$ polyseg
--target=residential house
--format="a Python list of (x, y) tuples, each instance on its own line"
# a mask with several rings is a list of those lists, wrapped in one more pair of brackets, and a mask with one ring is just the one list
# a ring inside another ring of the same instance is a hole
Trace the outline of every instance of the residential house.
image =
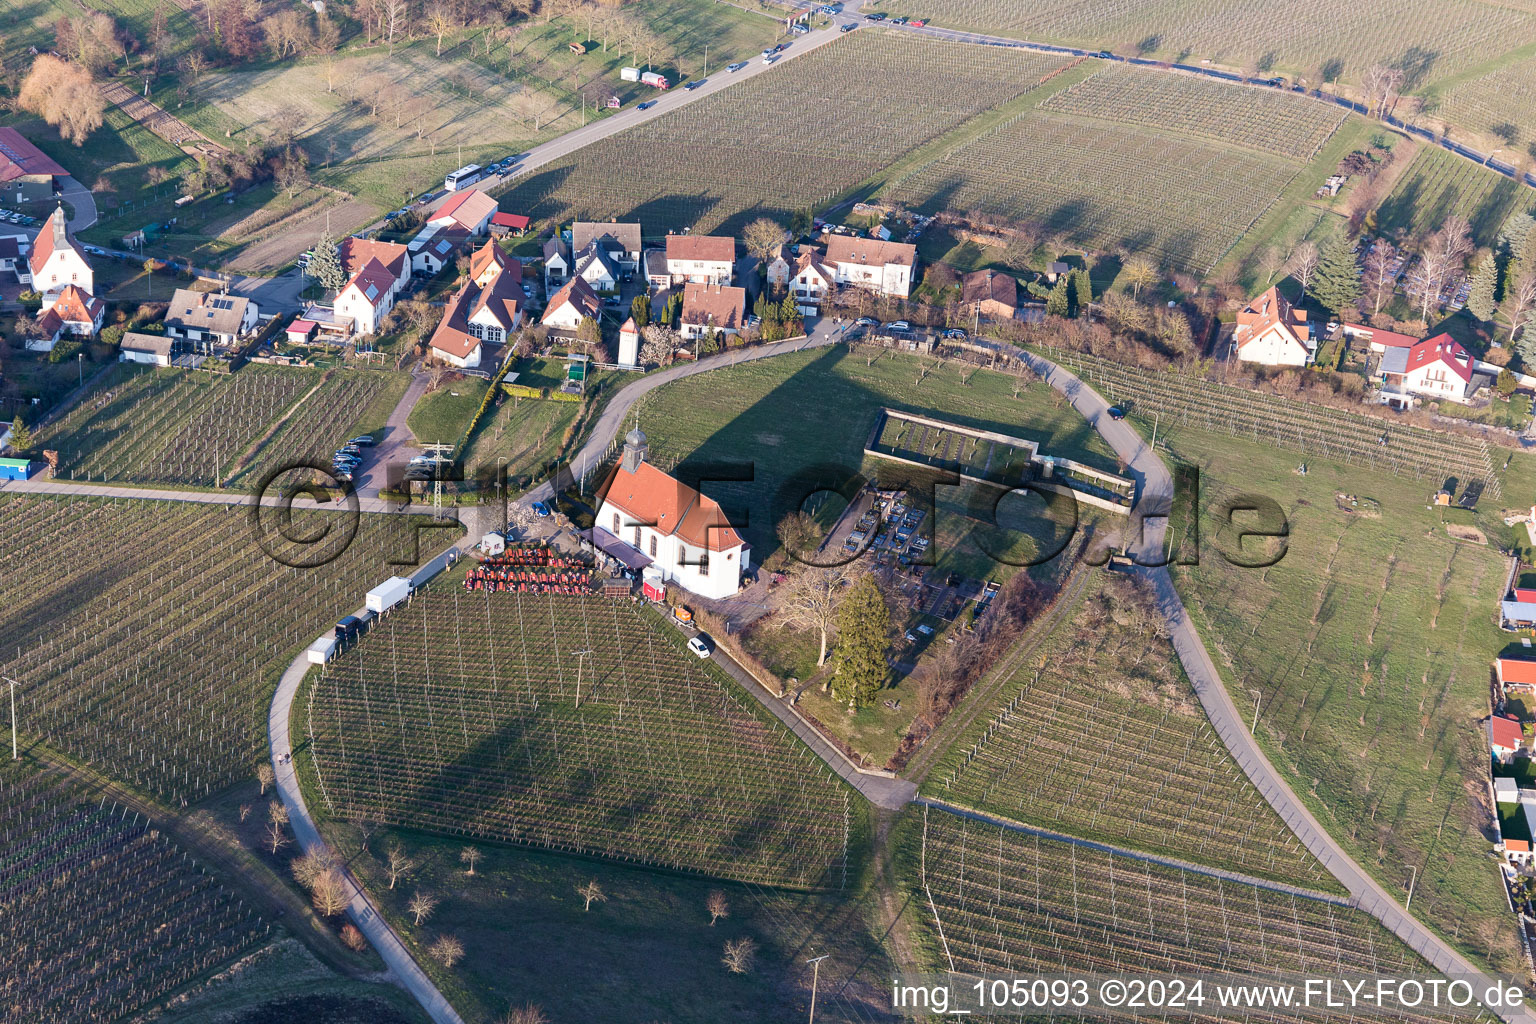
[(557, 234), (544, 242), (542, 251), (544, 268), (545, 287), (547, 292), (564, 283), (571, 272), (572, 262), (569, 250)]
[(454, 260), (459, 250), (471, 235), (458, 225), (447, 226), (430, 224), (421, 229), (408, 245), (411, 256), (413, 272), (429, 277), (434, 276)]
[(967, 311), (978, 312), (982, 315), (1007, 320), (1013, 319), (1018, 307), (1016, 279), (1011, 276), (988, 269), (966, 274), (961, 278), (962, 302)]
[(1536, 690), (1536, 659), (1500, 657), (1496, 661), (1495, 667), (1497, 680), (1505, 690), (1513, 689)]
[(1395, 347), (1385, 350), (1377, 371), (1380, 387), (1380, 398), (1383, 403), (1409, 408), (1420, 399), (1446, 400), (1464, 404), (1470, 401), (1477, 388), (1473, 357), (1448, 334), (1441, 334), (1406, 347)]
[(836, 270), (825, 263), (820, 252), (811, 248), (801, 252), (795, 266), (792, 288), (799, 311), (804, 315), (816, 315), (822, 302), (836, 285)]
[(1304, 366), (1313, 359), (1317, 346), (1304, 310), (1295, 307), (1282, 295), (1276, 286), (1250, 301), (1238, 314), (1232, 341), (1238, 360), (1272, 366)]
[(746, 293), (745, 288), (688, 282), (684, 287), (679, 333), (686, 340), (696, 340), (711, 330), (724, 335), (738, 334), (745, 322)]
[(616, 264), (623, 274), (634, 274), (638, 268), (642, 251), (641, 225), (636, 222), (577, 222), (571, 225), (572, 249), (579, 252), (594, 244), (606, 255), (611, 263)]
[(825, 262), (834, 269), (836, 283), (864, 288), (882, 295), (904, 298), (909, 296), (915, 271), (917, 255), (915, 245), (852, 236), (834, 235), (828, 239)]
[(1410, 348), (1422, 340), (1417, 337), (1351, 323), (1342, 323), (1340, 327), (1345, 337), (1351, 341), (1361, 341), (1367, 344), (1371, 353), (1381, 355), (1394, 348)]
[(105, 311), (105, 302), (90, 295), (76, 285), (67, 285), (57, 293), (54, 301), (38, 316), (36, 334), (26, 342), (26, 348), (33, 351), (50, 352), (63, 334), (89, 338), (99, 332)]
[(1054, 284), (1062, 277), (1072, 272), (1072, 268), (1070, 264), (1060, 261), (1052, 261), (1047, 264), (1046, 276), (1049, 283)]
[(94, 275), (83, 251), (68, 232), (63, 207), (57, 207), (34, 238), (28, 260), (31, 288), (42, 295), (44, 311), (48, 308), (64, 288), (73, 285), (90, 295), (94, 295)]
[(735, 255), (735, 239), (727, 236), (701, 236), (668, 234), (665, 249), (668, 274), (672, 285), (688, 283), (705, 283), (728, 286), (733, 278)]
[(670, 287), (672, 282), (668, 267), (665, 249), (649, 249), (644, 252), (642, 259), (642, 267), (648, 288), (654, 292), (659, 292)]
[(284, 331), (287, 343), (293, 345), (307, 345), (311, 343), (317, 333), (318, 325), (316, 321), (300, 317), (288, 323)]
[(431, 353), (453, 366), (465, 368), (480, 366), (485, 344), (505, 344), (521, 324), (524, 314), (524, 296), (520, 287), (521, 265), (517, 260), (508, 258), (492, 240), (471, 258), (471, 277), (448, 302), (444, 314), (430, 341)]
[(167, 367), (171, 364), (174, 340), (170, 335), (127, 332), (122, 337), (119, 353), (119, 361)]
[(258, 305), (247, 298), (220, 292), (206, 292), (187, 289), (176, 289), (164, 320), (168, 334), (209, 347), (215, 345), (232, 346), (257, 327)]
[(355, 333), (361, 335), (377, 335), (383, 321), (392, 309), (398, 280), (390, 270), (376, 258), (369, 258), (365, 265), (353, 275), (342, 290), (337, 294), (332, 306), (336, 316), (350, 318)]
[(446, 228), (456, 227), (472, 235), (483, 235), (487, 233), (491, 219), (498, 211), (498, 202), (484, 192), (476, 189), (452, 193), (429, 217), (428, 224)]
[(550, 300), (541, 321), (544, 326), (560, 330), (573, 331), (578, 329), (585, 318), (599, 319), (601, 312), (601, 304), (596, 294), (582, 278), (573, 277), (562, 286)]
[(622, 271), (609, 255), (597, 242), (593, 241), (576, 252), (573, 258), (575, 276), (584, 280), (596, 292), (611, 292), (617, 290)]
[(1523, 747), (1524, 742), (1521, 723), (1513, 717), (1495, 713), (1488, 718), (1488, 731), (1491, 751), (1494, 759), (1502, 763), (1511, 760)]
[(527, 215), (513, 214), (499, 211), (492, 216), (489, 225), (489, 231), (492, 237), (516, 236), (521, 237), (526, 231), (530, 224), (530, 219)]
[(340, 242), (337, 248), (339, 259), (346, 274), (350, 277), (359, 273), (371, 259), (376, 260), (387, 269), (395, 281), (391, 296), (392, 303), (411, 281), (413, 268), (411, 254), (408, 246), (404, 244), (352, 237), (347, 237)]
[(787, 286), (792, 270), (792, 265), (788, 259), (786, 247), (781, 243), (775, 249), (766, 262), (765, 272), (766, 276), (766, 281), (770, 289), (776, 289)]
[(631, 368), (639, 368), (639, 354), (642, 340), (640, 331), (634, 319), (630, 316), (620, 328), (617, 361), (620, 366)]
[(9, 236), (0, 236), (0, 271), (8, 272), (20, 282), (25, 283), (30, 282), (30, 273), (26, 256), (30, 249), (30, 239), (22, 235)]
[(0, 200), (18, 203), (44, 201), (53, 195), (56, 185), (55, 179), (67, 176), (69, 172), (55, 162), (30, 142), (15, 129), (10, 127), (0, 127)]
[(702, 597), (721, 601), (739, 592), (742, 573), (748, 568), (750, 549), (714, 500), (646, 462), (647, 445), (645, 436), (637, 427), (626, 436), (621, 460), (598, 490), (598, 508), (592, 542), (605, 550), (626, 549), (623, 559), (631, 569), (659, 569), (662, 578)]

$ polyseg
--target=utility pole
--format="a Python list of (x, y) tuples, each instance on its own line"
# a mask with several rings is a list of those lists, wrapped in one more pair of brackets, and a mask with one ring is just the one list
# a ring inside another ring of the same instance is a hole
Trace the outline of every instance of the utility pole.
[(18, 684), (16, 680), (6, 677), (0, 677), (10, 685), (10, 701), (11, 723), (13, 755), (13, 761), (18, 760), (17, 722), (15, 706), (15, 689)]
[(818, 983), (819, 979), (819, 966), (820, 962), (828, 958), (831, 954), (825, 954), (805, 961), (813, 965), (813, 987), (812, 998), (810, 1006), (809, 1024), (814, 1024), (814, 1018)]
[(1262, 692), (1256, 694), (1253, 722), (1250, 732), (1256, 737), (1256, 730), (1260, 704), (1262, 697)]
[(1417, 867), (1415, 865), (1411, 866), (1413, 872), (1411, 879), (1406, 903), (1405, 907), (1405, 911), (1411, 911), (1411, 903), (1416, 883)]
[(573, 651), (572, 656), (578, 657), (578, 677), (576, 683), (576, 698), (575, 703), (577, 708), (579, 708), (580, 696), (580, 684), (585, 657), (594, 654), (593, 649), (582, 649), (584, 650)]

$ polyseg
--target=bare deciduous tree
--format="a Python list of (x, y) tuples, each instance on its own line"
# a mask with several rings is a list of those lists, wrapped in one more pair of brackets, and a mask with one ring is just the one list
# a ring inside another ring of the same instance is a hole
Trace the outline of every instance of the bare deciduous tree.
[(584, 899), (584, 910), (588, 912), (593, 902), (606, 902), (608, 898), (604, 891), (596, 880), (591, 880), (584, 885), (576, 888), (577, 895)]
[(1529, 331), (1531, 325), (1536, 319), (1536, 267), (1525, 272), (1519, 279), (1509, 294), (1507, 313), (1510, 321), (1509, 340), (1513, 342), (1522, 329)]
[(1439, 308), (1440, 294), (1448, 279), (1461, 271), (1468, 256), (1475, 250), (1469, 223), (1464, 217), (1451, 216), (1441, 228), (1426, 239), (1421, 254), (1415, 291), (1420, 304), (1421, 320), (1428, 323), (1431, 312)]
[(391, 55), (397, 33), (405, 30), (409, 15), (409, 7), (408, 0), (379, 0), (379, 10), (382, 23)]
[(1292, 253), (1288, 263), (1290, 272), (1302, 286), (1303, 294), (1308, 289), (1311, 279), (1317, 268), (1319, 260), (1319, 249), (1312, 241), (1302, 241)]
[(1151, 284), (1158, 279), (1158, 268), (1149, 260), (1143, 257), (1134, 257), (1125, 263), (1123, 270), (1126, 280), (1133, 286), (1133, 298), (1139, 298), (1140, 288)]
[(732, 973), (743, 974), (750, 972), (754, 960), (757, 947), (755, 941), (750, 938), (744, 937), (739, 939), (729, 941), (725, 943), (722, 961)]
[(398, 881), (406, 876), (416, 867), (416, 863), (397, 845), (392, 845), (386, 853), (386, 870), (389, 877), (389, 888), (393, 889)]
[(40, 116), (49, 124), (57, 127), (62, 138), (81, 147), (91, 133), (102, 125), (105, 100), (90, 74), (84, 67), (66, 62), (49, 54), (43, 54), (37, 57), (23, 82), (17, 101), (22, 108)]
[(1362, 79), (1362, 90), (1368, 112), (1374, 116), (1384, 116), (1396, 102), (1405, 77), (1403, 69), (1376, 64), (1368, 68)]
[(437, 898), (427, 893), (419, 891), (412, 895), (407, 905), (408, 912), (412, 914), (416, 925), (421, 925), (432, 913), (436, 908), (439, 902)]
[(480, 850), (473, 846), (466, 846), (461, 850), (460, 857), (461, 862), (467, 866), (467, 876), (474, 876), (476, 865), (482, 855)]
[(1286, 265), (1286, 259), (1282, 250), (1278, 247), (1273, 245), (1265, 248), (1259, 255), (1259, 267), (1266, 272), (1266, 285), (1272, 283), (1274, 278)]
[(252, 804), (240, 804), (238, 811), (239, 821), (243, 823), (248, 820), (253, 810)]
[(725, 894), (720, 890), (713, 890), (708, 895), (706, 907), (711, 916), (710, 926), (714, 926), (718, 919), (729, 916), (729, 906)]
[(428, 952), (446, 967), (451, 969), (464, 955), (464, 947), (458, 939), (449, 935), (442, 935), (428, 947)]
[(265, 795), (267, 788), (273, 784), (275, 780), (275, 773), (270, 763), (264, 762), (258, 766), (256, 774), (260, 787), (260, 794)]
[(341, 928), (340, 937), (344, 945), (355, 952), (361, 952), (367, 948), (367, 940), (359, 930), (349, 922)]
[(333, 867), (321, 871), (313, 880), (310, 887), (313, 906), (323, 915), (329, 917), (344, 912), (349, 902), (346, 885), (341, 871)]
[(759, 217), (746, 225), (742, 232), (742, 240), (748, 254), (761, 261), (766, 261), (789, 236), (783, 227), (768, 217)]
[(549, 1024), (549, 1020), (540, 1007), (530, 1003), (523, 1006), (510, 1009), (501, 1019), (499, 1024)]
[(858, 571), (851, 565), (818, 566), (802, 565), (791, 576), (781, 602), (786, 623), (795, 628), (810, 629), (819, 633), (820, 646), (817, 665), (822, 666), (826, 661), (829, 641), (834, 628), (840, 599), (858, 576)]
[(457, 20), (454, 10), (448, 3), (439, 2), (431, 5), (426, 12), (426, 23), (428, 28), (436, 37), (436, 56), (441, 57), (443, 37), (454, 30), (457, 26)]
[(1395, 292), (1398, 255), (1397, 248), (1385, 239), (1377, 239), (1371, 246), (1364, 259), (1364, 284), (1372, 305), (1373, 314), (1378, 313)]

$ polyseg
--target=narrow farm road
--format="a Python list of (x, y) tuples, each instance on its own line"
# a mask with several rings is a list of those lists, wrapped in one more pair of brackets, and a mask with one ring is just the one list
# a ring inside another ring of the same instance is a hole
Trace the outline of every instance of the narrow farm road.
[[(0, 493), (29, 493), (135, 499), (151, 501), (171, 501), (227, 505), (251, 505), (255, 499), (251, 493), (243, 490), (199, 491), (154, 488), (34, 478), (26, 481), (14, 480), (0, 482)], [(410, 507), (373, 498), (358, 497), (358, 510), (365, 513), (388, 514), (413, 511)], [(295, 508), (347, 508), (346, 502), (318, 503), (300, 494), (292, 501)], [(260, 504), (264, 507), (276, 507), (285, 503), (278, 495), (262, 494)]]
[[(463, 1024), (462, 1018), (432, 982), (349, 869), (343, 868), (344, 882), (350, 894), (346, 913), (379, 953), (393, 976), (412, 994), (436, 1024)], [(269, 742), (278, 793), (290, 817), (290, 827), (304, 852), (327, 848), (304, 800), (292, 759), (291, 716), (293, 701), (310, 666), (306, 652), (301, 652), (290, 664), (282, 676), (269, 711)], [(420, 568), (411, 578), (415, 585), (436, 575), (477, 539), (472, 530), (464, 538)]]

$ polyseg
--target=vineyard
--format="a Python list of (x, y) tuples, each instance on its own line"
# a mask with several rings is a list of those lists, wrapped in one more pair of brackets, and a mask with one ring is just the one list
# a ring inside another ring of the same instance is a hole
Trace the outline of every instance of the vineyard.
[(269, 927), (158, 830), (153, 821), (100, 797), (90, 798), (60, 770), (13, 766), (8, 760), (0, 770), (0, 950), (0, 1020), (10, 1024), (47, 1021), (104, 1022), (119, 1020), (242, 953), (266, 936)]
[(1031, 221), (1082, 244), (1102, 249), (1122, 247), (1148, 255), (1164, 265), (1195, 270), (1209, 269), (1271, 207), (1290, 181), (1305, 167), (1304, 162), (1232, 147), (1147, 126), (1030, 110), (887, 187), (881, 195), (927, 213), (977, 210), (990, 216)]
[[(282, 529), (274, 512), (262, 517), (272, 556), (255, 537), (249, 508), (190, 503), (18, 497), (0, 500), (0, 557), (7, 566), (27, 568), (0, 577), (0, 673), (18, 680), (17, 703), (22, 732), (47, 742), (69, 756), (175, 804), (188, 804), (249, 775), (265, 748), (264, 724), (272, 683), (269, 673), (327, 624), (361, 604), (363, 593), (396, 570), (387, 560), (414, 555), (411, 518), (394, 516), (363, 516), (352, 544), (345, 514), (294, 510), (294, 523)], [(310, 545), (301, 540), (321, 530), (326, 533)], [(301, 542), (283, 543), (279, 530)], [(291, 568), (286, 564), (316, 564), (320, 568)]]
[(375, 370), (338, 370), (327, 374), (321, 387), (295, 408), (282, 424), (252, 454), (250, 461), (236, 469), (225, 484), (253, 484), (275, 469), (300, 463), (325, 467), (336, 448), (365, 429), (375, 428), (387, 419), (388, 413), (409, 385), (409, 376)]
[(1394, 423), (1389, 420), (1171, 373), (1137, 368), (1067, 350), (1053, 350), (1047, 354), (1113, 402), (1132, 401), (1136, 414), (1145, 419), (1157, 413), (1164, 428), (1180, 424), (1207, 431), (1217, 431), (1273, 447), (1356, 466), (1412, 476), (1437, 485), (1453, 475), (1463, 484), (1484, 480), (1491, 495), (1498, 496), (1502, 489), (1494, 469), (1492, 452), (1485, 441)]
[(354, 649), (328, 667), (310, 691), (307, 721), (323, 808), (338, 818), (361, 814), (392, 824), (627, 860), (755, 882), (838, 889), (847, 883), (851, 817), (848, 792), (828, 769), (711, 666), (692, 657), (652, 614), (623, 601), (586, 597), (427, 590), (390, 616)]
[(1326, 0), (1281, 0), (1258, 7), (1249, 0), (1094, 0), (1078, 4), (1042, 4), (1032, 0), (880, 0), (873, 8), (928, 19), (934, 24), (1039, 41), (1075, 44), (1091, 48), (1103, 45), (1156, 58), (1196, 63), (1199, 57), (1212, 58), (1227, 66), (1269, 72), (1288, 71), (1314, 81), (1323, 73), (1355, 82), (1372, 63), (1406, 63), (1413, 74), (1409, 88), (1473, 67), (1536, 36), (1536, 14), (1529, 6), (1484, 0), (1403, 0), (1390, 4), (1334, 4)]
[(519, 181), (501, 201), (544, 218), (634, 218), (660, 229), (732, 230), (753, 215), (780, 215), (824, 204), (898, 160), (904, 154), (989, 108), (1012, 99), (1064, 64), (1064, 58), (860, 31), (795, 60), (792, 65), (758, 77), (750, 90), (729, 89), (596, 143)]
[[(1037, 837), (933, 810), (915, 814), (902, 824), (906, 873), (912, 880), (912, 906), (921, 909), (933, 969), (972, 973), (1168, 974), (1327, 977), (1423, 976), (1425, 964), (1370, 918), (1346, 904), (1160, 865), (1113, 852)], [(1252, 1022), (1297, 1020), (1295, 1015), (1251, 1010), (1241, 1018)], [(1188, 1018), (1198, 1020), (1233, 1019), (1212, 1013)]]
[(89, 395), (59, 421), (38, 433), (34, 447), (59, 451), (59, 475), (66, 479), (99, 479), (141, 484), (217, 486), (226, 467), (290, 406), (320, 383), (320, 372), (250, 364), (232, 375), (214, 375), (177, 369), (143, 370), (124, 377), (121, 370), (106, 386)]
[(1344, 121), (1346, 113), (1336, 106), (1213, 80), (1114, 65), (1050, 97), (1041, 104), (1042, 109), (1070, 115), (1080, 115), (1205, 138), (1309, 162)]
[(1483, 75), (1452, 85), (1439, 95), (1439, 115), (1467, 129), (1488, 134), (1496, 126), (1512, 124), (1517, 131), (1517, 145), (1522, 148), (1536, 140), (1536, 56), (1527, 56), (1522, 59), (1499, 67)]
[(1180, 668), (1150, 600), (1125, 577), (1096, 584), (1038, 661), (1014, 666), (995, 715), (978, 719), (935, 770), (928, 788), (936, 797), (1044, 827), (1258, 875), (1322, 888), (1330, 884), (1326, 870), (1305, 850), (1236, 766), (1208, 722)]
[[(1487, 737), (1468, 725), (1488, 713), (1488, 662), (1508, 641), (1491, 620), (1509, 565), (1494, 546), (1460, 541), (1447, 533), (1448, 525), (1476, 523), (1490, 534), (1499, 524), (1497, 504), (1485, 498), (1478, 514), (1429, 507), (1429, 495), (1454, 468), (1448, 465), (1427, 482), (1420, 474), (1306, 457), (1306, 474), (1296, 472), (1303, 457), (1218, 429), (1171, 424), (1165, 412), (1162, 436), (1173, 461), (1200, 467), (1200, 564), (1174, 569), (1175, 583), (1248, 727), (1257, 719), (1257, 735), (1269, 757), (1347, 849), (1389, 889), (1417, 876), (1413, 911), (1472, 954), (1511, 968), (1519, 956), (1514, 930), (1499, 927), (1506, 905), (1497, 874), (1486, 859), (1483, 810), (1468, 798), (1465, 785), (1487, 771)], [(1247, 569), (1229, 562), (1223, 510), (1229, 502), (1254, 494), (1272, 496), (1286, 515), (1288, 534), (1282, 558), (1269, 569)]]
[(1536, 207), (1536, 195), (1514, 182), (1438, 147), (1426, 146), (1416, 157), (1377, 211), (1377, 230), (1385, 234), (1400, 231), (1412, 236), (1421, 236), (1439, 229), (1448, 217), (1456, 214), (1468, 219), (1477, 245), (1491, 245), (1510, 213)]

